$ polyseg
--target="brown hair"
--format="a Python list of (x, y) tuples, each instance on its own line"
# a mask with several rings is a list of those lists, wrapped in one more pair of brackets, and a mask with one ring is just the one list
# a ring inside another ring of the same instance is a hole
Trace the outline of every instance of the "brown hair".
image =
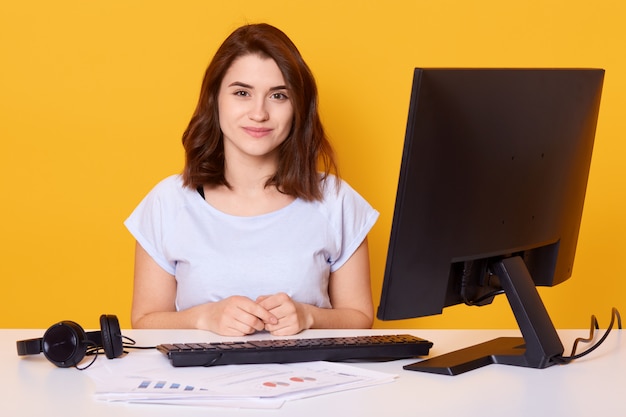
[[(206, 70), (197, 107), (183, 136), (183, 144), (186, 156), (183, 178), (185, 186), (195, 188), (206, 184), (229, 186), (224, 174), (224, 157), (223, 138), (219, 123), (217, 99), (223, 77), (234, 61), (243, 55), (256, 54), (273, 59), (281, 71), (290, 94), (294, 113), (294, 118), (289, 136), (279, 147), (279, 160), (276, 173), (267, 181), (266, 186), (275, 185), (281, 192), (310, 201), (322, 199), (322, 181), (331, 173), (338, 174), (333, 151), (321, 122), (318, 111), (318, 92), (313, 75), (294, 44), (282, 31), (268, 24), (253, 24), (243, 26), (235, 30), (221, 45)], [(318, 169), (324, 171), (321, 179)]]

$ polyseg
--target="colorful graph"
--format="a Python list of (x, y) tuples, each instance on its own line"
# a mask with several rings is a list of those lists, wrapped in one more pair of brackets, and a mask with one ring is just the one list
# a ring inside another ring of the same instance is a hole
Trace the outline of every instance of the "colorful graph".
[(305, 377), (293, 376), (288, 379), (289, 382), (283, 381), (269, 381), (263, 382), (263, 386), (272, 388), (281, 387), (288, 387), (293, 383), (315, 382), (317, 378), (309, 377)]

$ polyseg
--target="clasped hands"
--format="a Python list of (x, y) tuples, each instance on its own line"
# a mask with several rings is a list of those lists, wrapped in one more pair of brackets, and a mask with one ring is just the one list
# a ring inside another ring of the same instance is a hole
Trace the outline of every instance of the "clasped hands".
[(254, 300), (244, 296), (232, 296), (213, 303), (206, 304), (207, 309), (205, 318), (209, 322), (201, 323), (199, 327), (210, 330), (222, 335), (233, 336), (241, 336), (264, 330), (272, 334), (281, 336), (297, 334), (301, 331), (310, 327), (312, 322), (307, 305), (296, 302), (283, 292), (272, 295), (261, 296)]

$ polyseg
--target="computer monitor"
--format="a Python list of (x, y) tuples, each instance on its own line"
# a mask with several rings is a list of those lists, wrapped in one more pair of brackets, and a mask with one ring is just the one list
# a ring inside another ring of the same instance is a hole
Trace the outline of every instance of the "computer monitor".
[(522, 338), (501, 338), (445, 355), (428, 359), (404, 368), (453, 375), (492, 363), (542, 368), (552, 365), (563, 352), (563, 346), (535, 286), (554, 286), (571, 277), (589, 172), (604, 75), (603, 69), (417, 69), (414, 73), (410, 104), (383, 285), (377, 317), (382, 320), (404, 319), (440, 314), (445, 307), (462, 303), (481, 306), (490, 303), (497, 294), (505, 293), (521, 331)]

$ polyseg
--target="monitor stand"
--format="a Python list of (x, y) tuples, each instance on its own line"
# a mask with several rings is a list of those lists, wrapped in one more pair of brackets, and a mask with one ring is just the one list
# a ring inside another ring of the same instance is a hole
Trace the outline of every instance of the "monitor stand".
[(507, 337), (499, 338), (466, 348), (405, 366), (403, 369), (449, 375), (457, 375), (490, 364), (501, 364), (537, 368), (545, 368), (556, 363), (553, 358), (563, 354), (564, 349), (557, 332), (540, 297), (530, 274), (522, 258), (517, 256), (496, 261), (491, 266), (493, 273), (498, 276), (520, 329), (523, 337)]

